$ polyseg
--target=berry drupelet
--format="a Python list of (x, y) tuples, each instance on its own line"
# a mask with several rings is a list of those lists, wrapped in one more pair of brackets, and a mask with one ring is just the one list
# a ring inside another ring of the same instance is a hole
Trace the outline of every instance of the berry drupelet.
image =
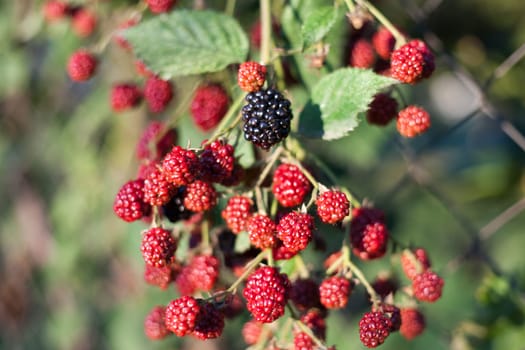
[(245, 99), (247, 103), (242, 109), (242, 117), (244, 124), (243, 129), (245, 139), (253, 143), (262, 149), (266, 150), (286, 138), (290, 132), (290, 125), (293, 114), (291, 110), (291, 104), (279, 91), (271, 89), (262, 89), (258, 91), (247, 94)]

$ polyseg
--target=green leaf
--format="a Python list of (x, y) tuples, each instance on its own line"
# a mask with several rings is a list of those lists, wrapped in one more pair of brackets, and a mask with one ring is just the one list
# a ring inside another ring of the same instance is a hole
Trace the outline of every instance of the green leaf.
[(299, 131), (303, 136), (331, 140), (344, 137), (360, 123), (359, 114), (366, 111), (375, 94), (396, 82), (396, 80), (376, 74), (370, 70), (351, 68), (343, 68), (323, 77), (312, 89), (311, 98), (300, 114)]
[(238, 253), (242, 253), (245, 252), (250, 249), (251, 245), (251, 243), (248, 232), (242, 231), (244, 232), (239, 233), (236, 238), (234, 248), (234, 252)]
[(247, 36), (237, 22), (231, 17), (221, 13), (210, 11), (199, 11), (181, 10), (157, 16), (124, 31), (124, 37), (130, 42), (134, 52), (151, 70), (160, 75), (165, 79), (180, 76), (220, 71), (229, 65), (235, 63), (243, 62), (248, 54), (249, 46)]
[(324, 38), (336, 22), (338, 13), (337, 8), (330, 6), (323, 6), (312, 11), (306, 18), (302, 26), (301, 30), (303, 42), (303, 48), (307, 48)]

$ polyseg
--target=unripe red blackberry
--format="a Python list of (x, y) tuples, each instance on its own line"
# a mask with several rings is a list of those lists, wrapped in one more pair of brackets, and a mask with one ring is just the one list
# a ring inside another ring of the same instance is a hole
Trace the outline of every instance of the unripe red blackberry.
[(324, 192), (319, 195), (316, 201), (317, 213), (320, 219), (325, 223), (331, 224), (335, 224), (340, 222), (349, 215), (350, 204), (348, 199), (346, 195), (342, 192), (337, 190), (330, 190)]
[(386, 94), (381, 93), (374, 96), (374, 98), (368, 107), (367, 115), (367, 119), (368, 123), (373, 125), (384, 126), (390, 123), (397, 116), (398, 110), (398, 105), (397, 101), (393, 98)]
[(219, 275), (220, 261), (216, 257), (209, 255), (197, 255), (192, 258), (189, 264), (189, 274), (188, 278), (193, 285), (194, 289), (201, 291), (208, 292), (212, 290), (217, 280)]
[(218, 125), (227, 112), (229, 107), (229, 96), (222, 86), (217, 84), (213, 84), (211, 85), (207, 85), (201, 86), (196, 90), (190, 107), (190, 111), (194, 122), (201, 130), (208, 131)]
[(295, 332), (293, 341), (294, 345), (294, 350), (312, 350), (316, 349), (314, 340), (306, 333), (304, 332)]
[(165, 306), (155, 306), (146, 317), (144, 323), (144, 330), (145, 334), (149, 339), (154, 340), (159, 340), (164, 338), (170, 334), (169, 330), (166, 328), (165, 321)]
[(290, 283), (286, 274), (280, 274), (277, 268), (265, 266), (257, 269), (247, 278), (245, 287), (243, 291), (243, 295), (247, 302), (247, 307), (255, 320), (264, 323), (270, 323), (278, 319), (284, 314), (285, 308), (288, 298), (288, 292)]
[(246, 226), (248, 219), (251, 215), (253, 211), (253, 202), (250, 198), (243, 196), (237, 195), (239, 196), (232, 196), (228, 201), (226, 206), (221, 214), (222, 217), (225, 221), (227, 226), (232, 232), (237, 234), (241, 232), (246, 230)]
[(365, 313), (359, 323), (360, 339), (365, 346), (369, 348), (374, 348), (382, 344), (390, 334), (391, 322), (389, 318), (380, 311), (374, 311)]
[(360, 68), (368, 68), (372, 67), (375, 61), (375, 57), (374, 50), (371, 44), (368, 40), (364, 39), (357, 39), (351, 46), (350, 50), (349, 65), (353, 67)]
[(347, 305), (349, 296), (352, 290), (351, 284), (349, 280), (343, 277), (337, 276), (332, 276), (334, 277), (329, 277), (324, 280), (319, 287), (320, 299), (321, 304), (329, 309), (336, 309), (343, 308)]
[(431, 264), (427, 254), (426, 250), (422, 248), (417, 248), (412, 251), (408, 250), (404, 250), (401, 255), (400, 259), (402, 268), (405, 274), (409, 279), (413, 280), (416, 275), (426, 271), (431, 267)]
[(385, 60), (390, 59), (391, 54), (394, 49), (396, 41), (394, 37), (390, 31), (384, 27), (380, 27), (374, 34), (372, 38), (372, 43), (375, 50), (379, 57)]
[(136, 146), (136, 155), (139, 160), (145, 159), (146, 160), (160, 160), (170, 151), (177, 140), (177, 133), (175, 129), (170, 129), (163, 121), (151, 121), (144, 130)]
[(193, 283), (193, 279), (191, 277), (192, 269), (190, 265), (185, 265), (177, 275), (175, 280), (175, 284), (176, 288), (181, 296), (190, 295), (194, 294), (196, 292), (196, 288)]
[(275, 246), (277, 242), (276, 233), (276, 226), (274, 222), (271, 218), (264, 214), (255, 214), (248, 219), (246, 226), (249, 236), (251, 244), (256, 247), (262, 249), (271, 248)]
[(301, 213), (296, 211), (292, 211), (281, 218), (277, 226), (277, 236), (283, 243), (283, 245), (291, 251), (301, 251), (305, 249), (313, 238), (314, 220), (312, 216), (306, 213)]
[(142, 93), (140, 89), (136, 84), (130, 83), (122, 83), (113, 85), (111, 92), (110, 98), (111, 106), (114, 112), (122, 112), (129, 109), (136, 107), (141, 102), (142, 98)]
[(350, 230), (350, 238), (354, 254), (364, 260), (376, 259), (382, 257), (386, 252), (389, 234), (385, 224), (384, 223), (384, 216), (381, 211), (373, 208), (353, 208), (352, 214), (353, 212)]
[(402, 136), (409, 137), (413, 137), (425, 132), (429, 128), (431, 124), (430, 116), (426, 110), (421, 107), (411, 105), (400, 111), (397, 116), (397, 129)]
[(302, 172), (300, 168), (291, 164), (283, 163), (277, 167), (274, 173), (272, 187), (272, 192), (280, 204), (285, 207), (292, 207), (297, 206), (303, 203), (306, 196), (310, 191), (312, 187), (307, 177)]
[(152, 207), (144, 201), (144, 180), (138, 178), (137, 180), (133, 180), (126, 183), (120, 188), (114, 200), (113, 209), (116, 215), (125, 221), (130, 222), (138, 220), (145, 216), (149, 215)]
[(189, 210), (195, 212), (201, 212), (206, 211), (210, 209), (217, 204), (217, 193), (214, 188), (211, 184), (200, 180), (196, 180), (196, 181), (190, 184), (186, 188), (184, 198), (184, 206)]
[(266, 67), (256, 62), (250, 61), (241, 64), (238, 71), (238, 75), (237, 79), (239, 87), (244, 91), (249, 92), (253, 92), (257, 91), (261, 89), (265, 82), (266, 76)]
[(173, 260), (175, 251), (177, 247), (177, 242), (172, 236), (170, 231), (158, 227), (154, 227), (145, 232), (142, 239), (141, 251), (146, 264), (156, 267), (162, 267), (170, 265)]
[(217, 338), (221, 335), (225, 325), (224, 321), (224, 317), (223, 313), (216, 308), (212, 303), (207, 302), (203, 302), (200, 308), (200, 311), (195, 322), (195, 326), (192, 335), (201, 340), (205, 340), (210, 339)]
[(171, 183), (167, 181), (164, 174), (161, 170), (157, 168), (153, 171), (149, 173), (144, 182), (144, 200), (148, 203), (153, 206), (160, 206), (165, 204), (170, 201), (171, 197), (175, 194), (177, 190), (175, 186)]
[(412, 282), (414, 297), (420, 301), (432, 303), (436, 301), (441, 297), (444, 284), (444, 280), (440, 276), (433, 272), (428, 270), (415, 276)]
[(154, 113), (158, 113), (164, 111), (172, 99), (173, 97), (173, 88), (172, 84), (168, 81), (163, 80), (156, 76), (152, 76), (147, 79), (145, 83), (144, 90), (144, 97), (148, 106), (150, 111)]
[(67, 65), (67, 71), (69, 76), (71, 80), (79, 82), (89, 80), (94, 74), (96, 70), (98, 63), (97, 58), (93, 54), (88, 51), (84, 49), (79, 49), (72, 54), (69, 59)]
[(168, 180), (177, 186), (184, 186), (194, 181), (198, 167), (198, 162), (197, 155), (192, 150), (188, 150), (178, 146), (174, 146), (173, 148), (165, 157), (162, 164), (162, 168)]
[(242, 115), (244, 136), (246, 140), (251, 142), (258, 147), (266, 150), (285, 139), (289, 134), (291, 127), (291, 120), (293, 117), (290, 101), (283, 96), (280, 92), (274, 89), (262, 89), (258, 91), (249, 93), (245, 97), (247, 104), (242, 107)]
[(155, 267), (145, 263), (144, 278), (145, 282), (151, 285), (156, 286), (163, 290), (167, 289), (167, 288), (173, 279), (173, 272), (171, 266)]
[(72, 28), (75, 33), (80, 37), (84, 38), (89, 36), (93, 33), (96, 28), (97, 24), (97, 19), (96, 15), (89, 10), (82, 8), (74, 12), (72, 19)]
[(145, 0), (146, 3), (149, 9), (152, 13), (157, 14), (166, 12), (170, 11), (172, 7), (176, 4), (177, 0)]
[(326, 310), (323, 311), (318, 309), (312, 309), (307, 312), (300, 318), (301, 322), (305, 324), (309, 328), (311, 329), (315, 336), (319, 338), (324, 340), (326, 337), (326, 323), (325, 319), (326, 315)]
[(263, 329), (263, 324), (255, 320), (249, 320), (243, 325), (241, 333), (243, 338), (243, 339), (247, 345), (253, 345), (257, 343), (260, 337), (261, 333)]
[(316, 282), (311, 279), (298, 279), (292, 283), (290, 289), (290, 298), (296, 307), (300, 311), (305, 311), (312, 308), (320, 306), (320, 297), (319, 286)]
[(201, 308), (199, 301), (191, 296), (184, 296), (170, 302), (167, 306), (165, 312), (165, 324), (168, 330), (180, 337), (190, 334), (194, 331), (198, 315), (199, 315)]
[(433, 53), (428, 48), (425, 43), (420, 40), (412, 40), (393, 52), (391, 56), (391, 76), (396, 79), (404, 83), (414, 84), (424, 78), (427, 78), (431, 75), (435, 68)]
[(288, 260), (290, 259), (299, 253), (299, 251), (291, 250), (283, 245), (282, 241), (277, 238), (276, 240), (276, 244), (272, 249), (272, 255), (274, 260)]
[(55, 1), (46, 1), (43, 6), (43, 14), (46, 21), (51, 22), (56, 21), (62, 19), (67, 15), (68, 7), (67, 3), (60, 1)]
[(214, 182), (219, 183), (231, 176), (235, 166), (234, 147), (231, 145), (221, 140), (216, 140), (205, 147), (199, 158), (199, 179), (209, 182)]
[(426, 324), (425, 318), (423, 314), (419, 310), (412, 308), (402, 308), (401, 311), (401, 321), (400, 334), (408, 340), (411, 340), (418, 336), (425, 330)]

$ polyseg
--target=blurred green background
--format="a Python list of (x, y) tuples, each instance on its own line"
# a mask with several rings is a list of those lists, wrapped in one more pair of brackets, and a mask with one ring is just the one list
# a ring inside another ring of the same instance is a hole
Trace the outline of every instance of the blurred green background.
[[(132, 58), (110, 45), (97, 77), (85, 84), (72, 84), (63, 70), (68, 57), (74, 49), (94, 42), (79, 41), (64, 22), (48, 27), (41, 18), (40, 1), (0, 1), (0, 159), (3, 171), (0, 180), (0, 314), (0, 349), (243, 349), (239, 331), (248, 314), (227, 323), (225, 334), (220, 340), (203, 342), (189, 340), (184, 344), (174, 338), (154, 343), (145, 338), (142, 329), (143, 318), (152, 306), (166, 303), (177, 295), (173, 289), (163, 292), (144, 284), (142, 277), (143, 262), (138, 248), (144, 223), (125, 224), (112, 213), (113, 198), (120, 185), (135, 175), (134, 145), (149, 117), (145, 108), (115, 116), (109, 109), (108, 96), (110, 82), (134, 79)], [(394, 22), (415, 37), (423, 35), (432, 44), (443, 44), (433, 79), (404, 92), (410, 101), (424, 106), (431, 112), (433, 123), (430, 133), (408, 142), (399, 139), (393, 125), (383, 130), (363, 123), (352, 135), (332, 143), (304, 140), (307, 149), (314, 150), (352, 191), (385, 210), (392, 235), (398, 241), (428, 247), (434, 268), (446, 278), (444, 297), (437, 303), (421, 307), (428, 318), (426, 333), (410, 343), (394, 333), (381, 348), (386, 349), (524, 349), (525, 340), (525, 201), (525, 152), (504, 131), (525, 134), (525, 61), (521, 61), (489, 87), (485, 96), (494, 117), (479, 112), (458, 127), (451, 128), (480, 106), (466, 76), (471, 75), (482, 84), (507, 57), (525, 42), (525, 3), (521, 0), (465, 0), (461, 1), (379, 1), (375, 2)], [(361, 349), (356, 325), (365, 308), (365, 295), (360, 291), (353, 296), (347, 309), (330, 315), (327, 341), (341, 349)], [(199, 144), (207, 135), (194, 131), (184, 108), (193, 85), (192, 79), (177, 80), (177, 99), (174, 109), (183, 108), (179, 139)], [(389, 259), (360, 265), (369, 276), (389, 268)], [(257, 1), (239, 1), (238, 11), (253, 19), (257, 14)], [(320, 264), (322, 255), (312, 255), (308, 260)], [(510, 207), (509, 215), (492, 222)], [(113, 24), (105, 20), (102, 31)], [(157, 118), (169, 118), (172, 110)]]

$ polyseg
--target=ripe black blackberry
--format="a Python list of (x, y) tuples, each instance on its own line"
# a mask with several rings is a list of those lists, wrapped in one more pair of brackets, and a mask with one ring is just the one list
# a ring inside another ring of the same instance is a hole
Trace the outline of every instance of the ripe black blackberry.
[(279, 91), (271, 89), (262, 89), (258, 91), (247, 94), (245, 99), (247, 103), (242, 110), (242, 115), (244, 123), (243, 127), (245, 139), (252, 142), (257, 146), (263, 149), (267, 149), (281, 141), (288, 136), (290, 129), (290, 123), (293, 116), (290, 106), (290, 102)]
[(177, 191), (174, 195), (169, 202), (162, 206), (163, 212), (170, 222), (174, 223), (181, 220), (187, 220), (195, 213), (184, 207), (183, 201), (185, 190), (185, 186), (180, 186), (182, 187), (178, 187)]

